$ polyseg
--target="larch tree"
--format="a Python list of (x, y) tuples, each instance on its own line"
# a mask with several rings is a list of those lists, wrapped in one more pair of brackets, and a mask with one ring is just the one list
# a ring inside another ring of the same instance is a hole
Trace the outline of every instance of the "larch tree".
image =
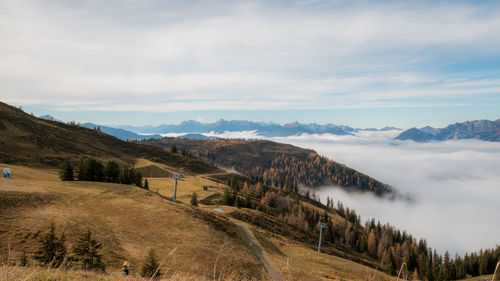
[(372, 258), (375, 258), (377, 255), (377, 245), (376, 236), (374, 230), (372, 229), (369, 234), (367, 243), (368, 253)]

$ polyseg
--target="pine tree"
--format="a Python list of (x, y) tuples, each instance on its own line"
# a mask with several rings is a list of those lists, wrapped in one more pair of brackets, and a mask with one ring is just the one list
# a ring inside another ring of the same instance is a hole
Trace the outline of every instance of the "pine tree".
[(149, 186), (147, 178), (146, 178), (144, 183), (144, 187), (143, 188), (147, 190), (149, 190)]
[(331, 229), (332, 229), (332, 224), (330, 220), (328, 220), (328, 221), (325, 228), (324, 233), (323, 233), (325, 241), (327, 241), (333, 243), (334, 241)]
[(121, 170), (119, 176), (119, 183), (124, 184), (131, 184), (132, 182), (130, 169), (128, 166), (124, 166)]
[(394, 257), (393, 259), (392, 248), (391, 246), (390, 248), (388, 248), (386, 253), (383, 259), (383, 263), (385, 271), (389, 274), (393, 275), (395, 270)]
[(104, 179), (104, 166), (101, 161), (98, 160), (93, 158), (83, 158), (85, 159), (81, 159), (78, 174), (78, 180), (83, 181), (103, 181)]
[(81, 233), (79, 239), (73, 247), (73, 251), (75, 255), (77, 260), (80, 261), (81, 265), (84, 270), (90, 270), (103, 271), (105, 270), (105, 266), (101, 258), (102, 257), (98, 252), (102, 247), (101, 243), (97, 242), (92, 236), (90, 229), (85, 232)]
[(62, 181), (73, 181), (74, 179), (74, 171), (69, 159), (65, 159), (59, 173), (59, 176)]
[(178, 152), (177, 148), (175, 144), (172, 144), (170, 148), (170, 152), (173, 153), (177, 153)]
[(142, 174), (141, 172), (136, 170), (132, 168), (130, 171), (131, 173), (131, 178), (133, 179), (132, 183), (139, 187), (142, 187)]
[(235, 196), (234, 202), (233, 206), (239, 208), (241, 208), (241, 201), (239, 197), (237, 196)]
[(197, 193), (195, 192), (193, 192), (190, 202), (191, 205), (194, 206), (198, 206), (198, 204)]
[(141, 275), (142, 277), (151, 278), (159, 278), (162, 274), (159, 268), (159, 265), (157, 256), (154, 250), (155, 249), (151, 249), (148, 254), (146, 261), (141, 270)]
[(104, 170), (104, 177), (107, 182), (112, 182), (116, 183), (119, 182), (120, 169), (120, 165), (115, 161), (108, 161)]
[(55, 228), (54, 224), (51, 224), (50, 229), (48, 233), (42, 237), (40, 241), (41, 245), (40, 249), (35, 253), (35, 259), (42, 263), (43, 266), (48, 265), (54, 267), (59, 267), (63, 263), (66, 256), (65, 238), (63, 234), (58, 238), (55, 233)]
[(248, 193), (245, 197), (244, 206), (246, 208), (252, 208), (252, 203), (251, 198), (249, 194)]
[(221, 202), (222, 204), (230, 206), (233, 206), (234, 202), (234, 198), (231, 195), (228, 189), (225, 189)]
[(447, 250), (445, 253), (443, 265), (442, 267), (443, 277), (444, 280), (451, 280), (450, 259), (449, 253)]

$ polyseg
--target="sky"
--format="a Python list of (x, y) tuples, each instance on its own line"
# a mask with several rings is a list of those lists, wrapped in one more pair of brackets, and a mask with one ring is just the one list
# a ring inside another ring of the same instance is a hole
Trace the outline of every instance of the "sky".
[(177, 123), (189, 119), (211, 122), (223, 118), (285, 123), (294, 121), (343, 124), (358, 127), (381, 127), (389, 125), (405, 128), (428, 125), (442, 127), (450, 123), (479, 119), (500, 119), (500, 3), (495, 1), (255, 1), (83, 0), (68, 1), (56, 0), (0, 0), (0, 101), (19, 106), (37, 115), (48, 114), (65, 121), (92, 122), (107, 125), (157, 125), (163, 123)]

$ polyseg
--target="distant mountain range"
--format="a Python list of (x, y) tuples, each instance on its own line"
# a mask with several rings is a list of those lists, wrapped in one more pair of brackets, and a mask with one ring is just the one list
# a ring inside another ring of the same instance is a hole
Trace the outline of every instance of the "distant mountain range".
[(103, 126), (91, 123), (84, 123), (79, 125), (87, 128), (94, 129), (100, 128), (101, 132), (102, 132), (116, 137), (123, 140), (137, 140), (153, 138), (158, 138), (158, 139), (162, 138), (162, 136), (157, 134), (149, 135), (141, 135), (127, 130), (105, 126)]
[[(137, 133), (148, 134), (186, 133), (207, 133), (212, 132), (217, 133), (247, 131), (255, 131), (258, 135), (266, 137), (284, 137), (305, 134), (324, 134), (326, 133), (338, 135), (348, 135), (360, 131), (379, 131), (378, 129), (372, 128), (365, 129), (353, 128), (348, 126), (329, 124), (320, 125), (315, 123), (305, 124), (296, 122), (283, 125), (275, 123), (256, 122), (241, 120), (232, 120), (230, 121), (222, 119), (214, 123), (203, 123), (193, 120), (185, 121), (177, 125), (170, 125), (164, 124), (157, 126), (116, 126), (120, 128)], [(386, 127), (379, 130), (381, 131), (394, 130), (401, 130), (394, 127)]]
[(48, 114), (47, 115), (43, 115), (38, 118), (41, 118), (47, 120), (60, 122), (64, 122), (63, 121), (56, 119), (52, 116)]
[(477, 139), (485, 141), (500, 141), (500, 119), (495, 121), (483, 120), (470, 121), (461, 123), (456, 123), (443, 128), (438, 129), (427, 126), (419, 129), (415, 128), (408, 129), (400, 134), (394, 139), (403, 140), (412, 140), (417, 142), (438, 141), (464, 139)]
[[(96, 129), (99, 127), (102, 132), (114, 136), (123, 140), (137, 140), (153, 138), (163, 138), (160, 134), (177, 133), (186, 133), (177, 137), (189, 139), (212, 139), (216, 138), (202, 135), (204, 133), (212, 133), (221, 134), (227, 132), (253, 131), (257, 134), (264, 137), (284, 137), (305, 134), (319, 134), (350, 135), (356, 132), (363, 131), (378, 131), (403, 130), (395, 127), (385, 127), (381, 129), (371, 128), (360, 129), (342, 125), (326, 124), (322, 125), (314, 123), (304, 124), (297, 122), (282, 125), (275, 123), (256, 122), (241, 120), (232, 120), (230, 121), (221, 119), (214, 123), (204, 123), (192, 120), (182, 122), (176, 125), (163, 124), (158, 126), (132, 126), (124, 125), (113, 127), (90, 123), (84, 123), (79, 125), (87, 128)], [(44, 115), (39, 118), (53, 121), (64, 122), (49, 115)]]
[[(163, 134), (175, 133), (180, 134), (179, 138), (192, 139), (214, 139), (216, 138), (203, 135), (203, 133), (212, 133), (221, 134), (227, 132), (253, 131), (258, 135), (265, 137), (283, 137), (294, 136), (304, 134), (320, 134), (351, 135), (357, 132), (364, 131), (380, 131), (403, 130), (395, 127), (385, 127), (381, 129), (371, 128), (355, 128), (343, 125), (327, 124), (322, 125), (314, 123), (305, 124), (297, 122), (289, 123), (283, 125), (275, 123), (257, 122), (242, 120), (225, 120), (221, 119), (213, 123), (204, 123), (192, 120), (182, 122), (176, 125), (164, 124), (157, 126), (133, 126), (123, 125), (114, 127), (106, 126), (90, 123), (84, 123), (79, 125), (88, 128), (95, 129), (99, 128), (102, 132), (124, 140), (161, 139)], [(500, 141), (500, 119), (495, 121), (483, 120), (471, 121), (449, 125), (445, 128), (435, 128), (428, 126), (420, 128), (412, 128), (404, 131), (395, 138), (398, 140), (411, 140), (419, 142), (453, 140), (462, 139), (477, 139), (485, 141)], [(44, 115), (39, 117), (47, 120), (63, 122), (49, 115)]]

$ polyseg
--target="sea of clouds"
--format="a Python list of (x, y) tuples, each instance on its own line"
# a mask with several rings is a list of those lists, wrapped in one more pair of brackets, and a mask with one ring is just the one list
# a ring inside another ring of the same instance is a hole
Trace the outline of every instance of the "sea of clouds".
[[(374, 218), (383, 224), (388, 223), (419, 238), (426, 238), (429, 245), (442, 254), (447, 250), (453, 255), (494, 247), (500, 243), (500, 143), (475, 140), (455, 140), (440, 142), (417, 143), (412, 141), (393, 140), (401, 131), (362, 131), (352, 135), (342, 136), (328, 134), (270, 138), (274, 141), (292, 144), (300, 147), (313, 149), (322, 155), (349, 166), (396, 188), (399, 193), (410, 196), (412, 200), (392, 200), (380, 198), (368, 193), (350, 193), (337, 186), (325, 186), (315, 189), (321, 200), (325, 203), (327, 196), (343, 202), (345, 206), (355, 209), (363, 220)], [(242, 131), (244, 132), (208, 133), (204, 135), (228, 138), (262, 139), (255, 131)]]
[(322, 201), (326, 201), (327, 196), (340, 200), (347, 206), (354, 208), (364, 219), (373, 217), (383, 223), (388, 223), (412, 234), (418, 238), (426, 238), (430, 245), (442, 253), (448, 249), (451, 253), (463, 254), (483, 248), (490, 248), (500, 244), (500, 143), (471, 140), (457, 140), (441, 142), (416, 143), (412, 141), (398, 141), (394, 139), (401, 131), (389, 131), (387, 132), (360, 132), (352, 136), (320, 135), (306, 135), (283, 138), (274, 138), (273, 140), (312, 149), (329, 158), (347, 165), (393, 186), (400, 192), (411, 195), (414, 201), (380, 199), (370, 194), (348, 193), (335, 186), (326, 186), (316, 189)]

